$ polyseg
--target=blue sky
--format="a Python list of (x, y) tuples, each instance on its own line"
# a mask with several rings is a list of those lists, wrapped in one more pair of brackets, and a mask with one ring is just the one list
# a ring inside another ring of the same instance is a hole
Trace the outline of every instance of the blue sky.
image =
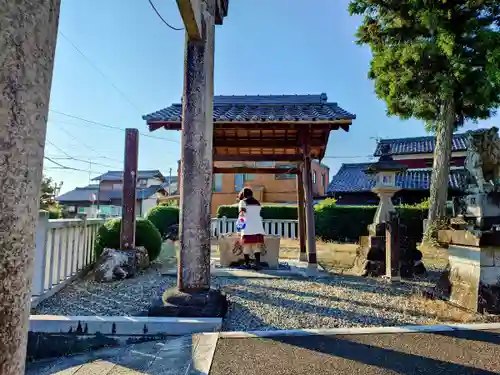
[[(147, 135), (148, 131), (141, 116), (180, 101), (182, 92), (184, 32), (171, 30), (164, 25), (152, 10), (147, 0), (63, 0), (62, 5), (51, 97), (46, 149), (45, 154), (59, 164), (79, 170), (61, 170), (49, 161), (45, 161), (45, 173), (58, 181), (64, 181), (63, 192), (89, 182), (89, 168), (93, 177), (110, 169), (122, 169), (124, 132), (108, 128), (63, 115), (58, 112), (119, 128), (135, 127)], [(340, 106), (357, 115), (350, 132), (336, 131), (331, 134), (325, 163), (330, 166), (332, 176), (343, 162), (363, 162), (374, 152), (375, 137), (390, 138), (426, 135), (423, 124), (415, 120), (404, 121), (386, 116), (385, 103), (375, 96), (373, 82), (366, 78), (370, 59), (369, 48), (356, 46), (354, 35), (360, 19), (349, 16), (347, 10), (348, 0), (314, 0), (314, 6), (307, 6), (304, 1), (276, 0), (231, 0), (227, 20), (216, 29), (215, 82), (215, 95), (316, 94), (326, 92), (330, 101), (338, 102)], [(140, 136), (139, 169), (159, 169), (167, 175), (170, 167), (176, 175), (177, 161), (180, 155), (179, 133), (160, 130), (149, 134), (156, 138)], [(183, 26), (175, 0), (153, 0), (163, 17), (174, 26)], [(500, 124), (499, 116), (481, 123), (467, 125), (463, 130)]]

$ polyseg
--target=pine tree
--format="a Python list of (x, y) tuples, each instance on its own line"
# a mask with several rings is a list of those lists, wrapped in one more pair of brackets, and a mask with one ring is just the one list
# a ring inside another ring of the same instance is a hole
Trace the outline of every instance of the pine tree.
[(424, 121), (428, 130), (434, 130), (436, 137), (430, 195), (429, 228), (424, 238), (428, 239), (439, 218), (445, 215), (453, 132), (467, 121), (475, 121), (491, 117), (500, 105), (500, 0), (351, 0), (349, 7), (350, 14), (363, 16), (363, 21), (357, 32), (358, 44), (370, 45), (373, 57), (370, 65), (369, 78), (374, 80), (376, 95), (386, 102), (388, 115), (396, 115), (403, 119), (416, 118)]

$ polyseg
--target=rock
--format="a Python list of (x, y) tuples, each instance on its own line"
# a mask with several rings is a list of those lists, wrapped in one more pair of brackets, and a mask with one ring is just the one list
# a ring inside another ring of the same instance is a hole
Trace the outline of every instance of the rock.
[(156, 299), (152, 304), (148, 311), (148, 316), (165, 317), (217, 317), (224, 318), (228, 310), (228, 301), (226, 295), (218, 289), (210, 289), (206, 291), (192, 292), (188, 293), (180, 291), (175, 287), (165, 291), (162, 297)]
[(167, 228), (163, 237), (163, 241), (164, 240), (178, 241), (179, 237), (179, 224), (175, 224), (173, 225), (172, 225)]
[(150, 261), (148, 253), (146, 248), (142, 246), (140, 246), (135, 249), (136, 252), (137, 264), (138, 269), (145, 269), (149, 267), (150, 265)]
[(137, 249), (129, 250), (120, 250), (108, 248), (106, 247), (97, 261), (94, 270), (94, 277), (97, 282), (108, 282), (133, 277), (138, 269), (143, 269), (149, 267), (149, 257), (147, 251), (144, 247), (138, 247)]

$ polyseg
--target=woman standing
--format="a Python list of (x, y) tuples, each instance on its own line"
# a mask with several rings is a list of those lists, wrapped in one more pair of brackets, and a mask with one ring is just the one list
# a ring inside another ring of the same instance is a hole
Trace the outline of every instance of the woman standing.
[(243, 248), (244, 258), (246, 267), (250, 267), (250, 256), (254, 254), (256, 266), (256, 269), (260, 269), (260, 261), (261, 249), (264, 243), (264, 230), (261, 215), (261, 207), (260, 202), (253, 197), (253, 191), (249, 188), (245, 188), (238, 194), (239, 204), (239, 216), (245, 218), (245, 226), (242, 232), (241, 241)]

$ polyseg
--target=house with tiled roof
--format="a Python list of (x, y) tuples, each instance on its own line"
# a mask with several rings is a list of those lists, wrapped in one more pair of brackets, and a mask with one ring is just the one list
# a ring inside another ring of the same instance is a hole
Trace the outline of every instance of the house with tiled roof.
[[(394, 199), (398, 203), (417, 203), (429, 196), (435, 141), (435, 136), (419, 137), (395, 139), (383, 139), (378, 142), (374, 155), (380, 158), (382, 146), (389, 145), (392, 158), (409, 168), (404, 172), (398, 173), (396, 183), (402, 190), (396, 194)], [(327, 190), (328, 195), (333, 196), (337, 199), (339, 204), (375, 204), (378, 200), (375, 194), (371, 192), (374, 182), (363, 172), (369, 163), (347, 163), (342, 165), (329, 184)], [(449, 181), (449, 196), (460, 195), (465, 182), (464, 164), (467, 146), (466, 139), (467, 133), (458, 133), (453, 136)]]
[[(297, 163), (280, 160), (269, 153), (277, 149), (276, 144), (282, 144), (279, 157), (295, 156), (299, 154), (298, 128), (309, 129), (312, 140), (312, 152), (318, 160), (324, 156), (330, 131), (340, 129), (347, 130), (356, 116), (340, 107), (338, 103), (329, 101), (326, 93), (316, 95), (249, 95), (215, 96), (213, 108), (214, 134), (214, 155), (222, 158), (237, 156), (238, 160), (214, 160), (214, 168), (251, 167), (261, 167), (294, 169)], [(214, 173), (213, 181), (212, 214), (216, 214), (218, 206), (235, 203), (236, 195), (245, 185), (253, 189), (257, 199), (264, 203), (297, 203), (297, 183), (295, 174)], [(171, 130), (180, 130), (182, 119), (182, 103), (176, 103), (143, 117), (151, 131), (163, 128)], [(311, 164), (312, 184), (313, 197), (325, 197), (329, 179), (329, 167), (316, 161)], [(231, 148), (226, 147), (229, 140), (240, 146)], [(275, 135), (283, 135), (281, 141), (274, 141)], [(265, 156), (271, 156), (267, 159), (261, 159)]]
[[(95, 217), (98, 213), (105, 216), (121, 216), (123, 181), (123, 171), (109, 171), (92, 179), (93, 183), (84, 187), (78, 187), (55, 198), (60, 203), (69, 214), (79, 214), (84, 213), (91, 217)], [(176, 193), (177, 187), (177, 176), (166, 177), (158, 170), (138, 170), (136, 212), (138, 216), (145, 216), (150, 209), (156, 206), (158, 199), (167, 195)]]

